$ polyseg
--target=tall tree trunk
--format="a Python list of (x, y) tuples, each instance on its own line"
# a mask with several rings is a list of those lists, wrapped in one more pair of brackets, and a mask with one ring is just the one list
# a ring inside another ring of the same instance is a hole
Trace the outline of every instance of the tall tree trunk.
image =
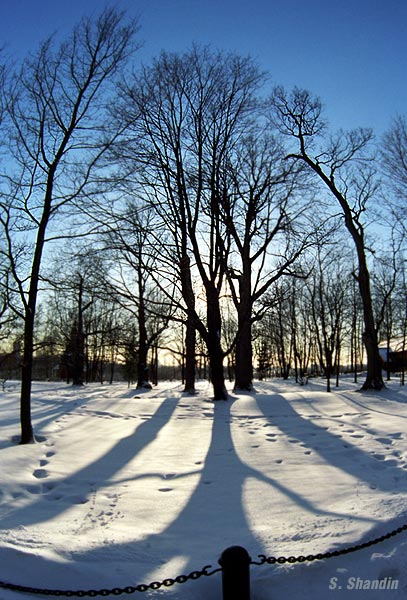
[(144, 298), (139, 296), (138, 321), (139, 331), (138, 350), (137, 373), (137, 388), (149, 387), (148, 351), (147, 334), (145, 316)]
[(20, 416), (21, 433), (20, 444), (34, 443), (35, 439), (32, 425), (31, 414), (31, 396), (34, 342), (34, 333), (35, 319), (40, 273), (41, 260), (45, 241), (45, 235), (46, 229), (50, 216), (53, 176), (53, 169), (48, 179), (45, 196), (44, 205), (42, 216), (38, 229), (31, 269), (28, 299), (25, 304), (24, 325), (24, 338), (23, 360), (21, 373)]
[(213, 387), (214, 399), (215, 401), (228, 399), (228, 395), (225, 384), (223, 363), (224, 353), (218, 340), (214, 339), (208, 346), (209, 355), (210, 379)]
[(228, 396), (225, 384), (223, 365), (224, 355), (221, 344), (221, 316), (219, 302), (219, 295), (215, 286), (211, 282), (206, 286), (207, 312), (207, 345), (209, 356), (211, 384), (212, 382), (214, 393), (214, 400), (227, 400)]
[(379, 390), (384, 387), (384, 382), (382, 376), (382, 362), (379, 354), (377, 333), (375, 324), (373, 306), (370, 285), (370, 276), (367, 264), (363, 228), (357, 221), (355, 222), (351, 209), (346, 199), (337, 188), (334, 182), (333, 177), (329, 178), (323, 171), (319, 164), (313, 161), (304, 151), (302, 155), (303, 159), (328, 187), (341, 206), (344, 216), (345, 225), (351, 236), (354, 242), (358, 259), (358, 272), (356, 276), (358, 284), (363, 307), (364, 323), (364, 330), (362, 337), (365, 346), (367, 358), (367, 374), (366, 379), (361, 389), (366, 390), (372, 389)]
[(83, 383), (84, 364), (85, 360), (84, 339), (83, 328), (81, 322), (79, 322), (73, 327), (72, 336), (72, 347), (73, 351), (72, 362), (72, 385), (77, 386), (82, 386), (84, 382)]
[(31, 311), (27, 311), (25, 316), (24, 329), (24, 341), (23, 356), (21, 372), (20, 415), (21, 435), (20, 444), (26, 444), (35, 442), (31, 418), (31, 389), (32, 377), (33, 359), (34, 317)]
[(363, 239), (359, 239), (356, 243), (357, 247), (359, 262), (359, 266), (357, 279), (362, 300), (364, 319), (364, 330), (362, 337), (365, 346), (367, 357), (367, 374), (366, 379), (362, 386), (361, 390), (368, 390), (370, 389), (379, 390), (383, 388), (384, 384), (382, 376), (382, 361), (379, 353), (377, 333), (375, 325), (374, 316), (370, 286), (370, 278), (365, 256), (363, 243)]
[[(195, 393), (195, 369), (196, 347), (196, 333), (195, 310), (195, 297), (192, 284), (190, 265), (190, 260), (185, 251), (180, 261), (180, 271), (182, 291), (183, 297), (187, 307), (187, 317), (185, 341), (185, 372), (184, 370), (185, 380), (184, 391), (190, 393)], [(183, 245), (187, 246), (185, 240)]]
[(85, 351), (85, 339), (83, 329), (83, 277), (79, 274), (78, 302), (77, 311), (77, 321), (73, 328), (72, 335), (73, 356), (72, 359), (72, 373), (73, 385), (78, 386), (83, 386), (84, 359)]
[[(238, 330), (236, 344), (236, 363), (235, 386), (236, 390), (253, 391), (253, 364), (252, 341), (252, 323), (251, 319), (252, 313), (251, 269), (250, 256), (245, 260), (243, 260), (243, 272), (239, 279), (239, 303), (237, 307), (238, 317)], [(249, 248), (247, 248), (247, 253), (249, 256)]]
[(191, 394), (195, 393), (195, 389), (196, 345), (196, 331), (193, 316), (188, 315), (186, 326), (185, 343), (185, 367), (184, 374), (185, 380), (184, 391)]
[(247, 317), (247, 313), (241, 314), (239, 309), (238, 318), (238, 332), (236, 344), (236, 355), (235, 378), (235, 387), (236, 391), (240, 390), (245, 391), (253, 391), (253, 364), (252, 341), (252, 332), (251, 321)]

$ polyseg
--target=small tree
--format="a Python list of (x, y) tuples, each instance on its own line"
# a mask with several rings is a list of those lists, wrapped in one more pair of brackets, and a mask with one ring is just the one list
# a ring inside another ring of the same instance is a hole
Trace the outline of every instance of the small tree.
[(344, 262), (341, 263), (341, 257), (334, 253), (331, 248), (324, 252), (322, 247), (318, 244), (314, 270), (308, 281), (308, 291), (310, 299), (310, 307), (320, 362), (327, 381), (327, 391), (331, 392), (331, 381), (335, 367), (339, 361), (339, 353), (345, 317), (345, 307), (347, 296), (346, 282), (350, 275), (344, 268)]
[(134, 360), (137, 355), (137, 387), (147, 387), (151, 384), (148, 361), (150, 351), (156, 345), (161, 334), (166, 330), (174, 312), (174, 303), (170, 294), (166, 297), (161, 291), (160, 286), (155, 285), (159, 268), (159, 255), (162, 247), (157, 242), (153, 232), (155, 225), (153, 211), (139, 206), (133, 199), (127, 201), (126, 205), (122, 207), (121, 213), (115, 216), (105, 238), (107, 252), (115, 257), (117, 266), (112, 271), (111, 283), (116, 299), (122, 307), (136, 323), (137, 336), (136, 351), (130, 350)]

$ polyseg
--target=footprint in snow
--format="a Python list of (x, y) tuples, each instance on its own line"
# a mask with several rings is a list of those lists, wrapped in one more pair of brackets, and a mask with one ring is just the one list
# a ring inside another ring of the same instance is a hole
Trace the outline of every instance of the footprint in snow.
[(47, 470), (45, 469), (40, 468), (35, 470), (34, 469), (33, 475), (35, 478), (40, 479), (47, 478), (49, 474)]
[(68, 503), (73, 504), (85, 504), (89, 502), (89, 499), (86, 497), (79, 495), (73, 495), (69, 496), (66, 496), (65, 499)]
[(34, 495), (38, 495), (42, 494), (43, 490), (41, 485), (27, 485), (26, 487), (26, 491), (30, 494)]
[(373, 453), (373, 457), (377, 459), (378, 460), (385, 460), (385, 455), (376, 453)]
[(388, 444), (386, 445), (392, 444), (392, 440), (390, 438), (382, 437), (377, 437), (379, 438), (375, 438), (375, 442), (376, 441), (382, 444)]

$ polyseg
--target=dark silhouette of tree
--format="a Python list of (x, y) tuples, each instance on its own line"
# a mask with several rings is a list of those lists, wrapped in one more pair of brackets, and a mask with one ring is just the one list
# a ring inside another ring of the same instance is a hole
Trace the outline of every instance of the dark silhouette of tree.
[(320, 99), (314, 98), (306, 91), (295, 88), (290, 95), (280, 87), (276, 87), (271, 98), (271, 121), (282, 133), (293, 141), (293, 147), (287, 151), (287, 160), (299, 161), (305, 164), (318, 180), (330, 193), (341, 209), (345, 225), (353, 241), (357, 257), (357, 271), (353, 274), (357, 280), (363, 305), (364, 325), (363, 339), (367, 357), (367, 376), (362, 388), (380, 390), (384, 385), (381, 369), (382, 364), (378, 349), (378, 340), (372, 300), (370, 276), (367, 257), (367, 249), (364, 218), (368, 202), (377, 192), (377, 184), (372, 164), (373, 156), (368, 150), (374, 136), (370, 130), (360, 129), (340, 133), (336, 136), (328, 137), (323, 117)]
[(106, 251), (120, 267), (112, 270), (110, 283), (106, 282), (106, 288), (110, 286), (117, 301), (135, 323), (131, 330), (137, 333), (137, 338), (130, 336), (131, 342), (127, 345), (128, 355), (131, 359), (129, 364), (136, 362), (137, 368), (137, 388), (151, 387), (148, 358), (151, 351), (157, 346), (160, 336), (167, 328), (174, 315), (175, 303), (171, 293), (163, 294), (159, 279), (160, 265), (160, 255), (162, 251), (162, 239), (160, 244), (154, 234), (156, 223), (154, 211), (150, 208), (138, 205), (133, 199), (128, 199), (119, 214), (115, 215), (105, 237)]
[(252, 325), (263, 314), (255, 309), (256, 305), (271, 286), (281, 277), (294, 271), (297, 260), (306, 247), (308, 234), (301, 229), (304, 225), (301, 218), (305, 203), (305, 193), (301, 196), (297, 189), (298, 174), (284, 159), (283, 148), (277, 139), (266, 134), (259, 126), (236, 145), (229, 167), (230, 191), (222, 199), (222, 218), (231, 236), (232, 243), (227, 274), (232, 297), (237, 313), (237, 324), (235, 380), (235, 389), (251, 390), (253, 386)]
[(319, 361), (327, 382), (327, 391), (331, 392), (331, 381), (338, 363), (346, 315), (345, 309), (348, 298), (347, 293), (347, 284), (350, 274), (341, 258), (337, 253), (336, 246), (325, 248), (319, 242), (316, 247), (315, 265), (307, 283), (308, 293), (310, 301), (310, 311), (312, 318), (318, 350)]
[[(134, 48), (134, 39), (137, 28), (135, 22), (127, 23), (122, 13), (107, 8), (96, 20), (83, 19), (67, 41), (57, 46), (52, 37), (43, 43), (37, 53), (26, 60), (9, 87), (6, 107), (10, 123), (10, 145), (13, 165), (8, 171), (8, 194), (2, 202), (2, 223), (6, 239), (10, 269), (20, 296), (20, 313), (24, 321), (24, 345), (22, 363), (21, 408), (21, 444), (35, 441), (31, 420), (31, 388), (35, 318), (44, 250), (49, 240), (64, 237), (59, 220), (74, 202), (83, 201), (87, 193), (100, 191), (101, 182), (95, 183), (96, 169), (102, 165), (102, 158), (118, 134), (118, 126), (108, 114), (107, 103), (111, 100), (117, 78)], [(21, 244), (21, 231), (25, 231), (29, 240), (23, 248)]]
[[(138, 180), (165, 226), (171, 241), (164, 251), (172, 262), (179, 279), (187, 325), (186, 348), (195, 345), (195, 331), (199, 332), (208, 350), (211, 377), (215, 400), (227, 399), (223, 369), (225, 351), (222, 346), (222, 320), (220, 300), (224, 288), (230, 236), (220, 213), (222, 198), (228, 193), (226, 173), (228, 160), (233, 148), (247, 127), (255, 105), (255, 95), (263, 77), (250, 59), (197, 47), (181, 55), (164, 53), (134, 81), (124, 95), (129, 119), (128, 142), (125, 153), (139, 167)], [(204, 292), (206, 308), (205, 320), (201, 318), (197, 309), (196, 288)], [(195, 356), (187, 348), (187, 355), (195, 361)], [(191, 359), (190, 369), (196, 369)]]
[(407, 234), (406, 220), (407, 212), (406, 204), (407, 194), (407, 119), (403, 116), (399, 116), (394, 118), (391, 126), (380, 141), (379, 150), (385, 185), (383, 200), (383, 204), (387, 206), (390, 210), (392, 215), (394, 233), (397, 233), (404, 241)]

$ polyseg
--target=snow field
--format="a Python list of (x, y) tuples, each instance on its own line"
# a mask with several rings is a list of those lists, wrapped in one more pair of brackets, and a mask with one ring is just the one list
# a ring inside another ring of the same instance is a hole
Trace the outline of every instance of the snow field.
[[(256, 383), (256, 394), (231, 394), (229, 402), (210, 403), (210, 386), (200, 381), (197, 396), (183, 395), (181, 384), (164, 382), (151, 391), (131, 391), (124, 385), (91, 385), (80, 389), (56, 383), (34, 383), (33, 412), (37, 444), (19, 447), (15, 442), (19, 432), (17, 383), (0, 395), (0, 580), (30, 586), (64, 589), (99, 589), (141, 584), (185, 574), (211, 564), (215, 569), (222, 550), (233, 544), (245, 546), (254, 561), (258, 555), (309, 555), (354, 545), (380, 536), (407, 522), (406, 500), (407, 482), (407, 392), (394, 381), (381, 393), (358, 393), (355, 385), (345, 379), (339, 390), (327, 395), (323, 381), (311, 381), (306, 387), (275, 380)], [(346, 598), (405, 598), (407, 589), (407, 542), (406, 533), (354, 554), (299, 565), (251, 566), (252, 600)], [(133, 596), (152, 599), (221, 600), (221, 574)], [(397, 581), (397, 589), (349, 589), (350, 578), (372, 581)], [(19, 600), (30, 596), (0, 588), (0, 600)]]

